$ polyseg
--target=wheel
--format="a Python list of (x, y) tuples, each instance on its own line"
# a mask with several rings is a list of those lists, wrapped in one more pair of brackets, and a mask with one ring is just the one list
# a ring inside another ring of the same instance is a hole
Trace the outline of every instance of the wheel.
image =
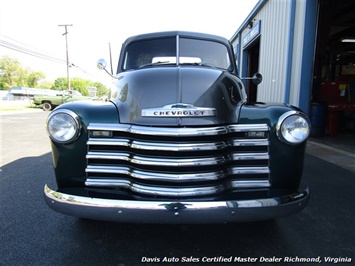
[(43, 102), (42, 109), (45, 111), (51, 111), (53, 108), (51, 104), (52, 103), (46, 102), (44, 104)]

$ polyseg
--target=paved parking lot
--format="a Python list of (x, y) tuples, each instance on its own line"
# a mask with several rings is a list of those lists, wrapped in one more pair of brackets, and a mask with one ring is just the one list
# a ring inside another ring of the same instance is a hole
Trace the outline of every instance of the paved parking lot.
[(252, 259), (262, 260), (270, 265), (274, 265), (280, 257), (284, 263), (288, 257), (289, 265), (300, 265), (305, 263), (297, 263), (297, 259), (320, 259), (324, 265), (327, 258), (338, 259), (355, 260), (355, 234), (353, 222), (355, 217), (354, 210), (355, 173), (308, 153), (306, 157), (303, 184), (311, 186), (311, 200), (308, 207), (299, 214), (274, 221), (220, 225), (166, 225), (122, 224), (83, 220), (59, 214), (50, 210), (43, 201), (42, 192), (45, 184), (55, 187), (54, 175), (52, 166), (49, 141), (46, 134), (44, 124), (48, 113), (37, 111), (28, 113), (17, 112), (2, 115), (2, 143), (1, 147), (2, 161), (0, 176), (0, 226), (1, 230), (0, 253), (0, 265), (174, 265), (162, 260), (185, 260), (184, 265), (195, 265), (203, 260), (208, 264), (227, 265), (242, 263), (246, 265), (255, 265)]

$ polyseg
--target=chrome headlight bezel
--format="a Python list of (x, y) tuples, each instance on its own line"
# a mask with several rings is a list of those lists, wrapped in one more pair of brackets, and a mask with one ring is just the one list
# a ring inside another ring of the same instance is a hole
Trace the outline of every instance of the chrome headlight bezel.
[(297, 145), (302, 143), (307, 140), (307, 139), (310, 134), (310, 129), (311, 125), (308, 117), (301, 112), (297, 111), (288, 111), (279, 117), (276, 127), (276, 134), (280, 141), (287, 144), (292, 145)]
[(59, 109), (54, 111), (47, 117), (47, 131), (50, 137), (53, 141), (57, 143), (66, 144), (74, 142), (80, 136), (81, 132), (81, 125), (79, 117), (76, 113), (70, 110), (66, 109)]

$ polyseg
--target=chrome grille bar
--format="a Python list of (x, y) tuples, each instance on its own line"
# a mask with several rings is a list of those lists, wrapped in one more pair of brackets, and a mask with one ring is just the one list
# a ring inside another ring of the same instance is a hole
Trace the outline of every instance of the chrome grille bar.
[(270, 130), (266, 124), (256, 124), (232, 125), (212, 127), (194, 128), (195, 127), (182, 128), (160, 127), (152, 127), (142, 126), (123, 124), (105, 124), (91, 123), (88, 127), (89, 131), (97, 130), (104, 131), (111, 131), (128, 133), (144, 135), (163, 136), (167, 137), (168, 136), (182, 137), (183, 136), (212, 136), (219, 135), (236, 132), (248, 132), (253, 131), (257, 132)]
[[(152, 181), (171, 182), (175, 183), (180, 182), (202, 182), (219, 180), (224, 178), (226, 174), (242, 174), (246, 175), (255, 174), (269, 174), (269, 169), (266, 167), (233, 167), (226, 169), (223, 171), (217, 171), (194, 173), (166, 173), (158, 172), (142, 171), (134, 169), (129, 167), (115, 166), (87, 166), (86, 172), (93, 176), (98, 176), (101, 174), (109, 174), (130, 177), (137, 179)], [(250, 182), (250, 180), (246, 180), (245, 182)]]
[(86, 186), (101, 187), (118, 188), (128, 190), (136, 193), (148, 195), (152, 196), (175, 197), (184, 197), (205, 196), (222, 193), (227, 191), (233, 188), (246, 188), (252, 186), (261, 188), (270, 186), (269, 181), (264, 180), (242, 181), (238, 181), (226, 182), (222, 184), (212, 186), (186, 187), (168, 187), (145, 185), (135, 183), (129, 180), (125, 180), (105, 179), (93, 179), (89, 178), (86, 182)]
[(164, 158), (148, 157), (132, 155), (127, 153), (101, 152), (88, 152), (86, 159), (98, 159), (115, 160), (119, 160), (128, 161), (134, 164), (144, 165), (169, 166), (175, 167), (184, 166), (200, 166), (213, 165), (224, 164), (229, 161), (236, 160), (265, 160), (269, 159), (269, 155), (266, 153), (236, 153), (224, 156), (210, 157), (196, 157), (187, 159), (173, 158)]
[(195, 151), (222, 150), (234, 146), (268, 146), (269, 144), (268, 140), (262, 139), (242, 139), (234, 140), (226, 142), (222, 141), (180, 143), (155, 142), (139, 141), (126, 139), (122, 138), (118, 139), (112, 139), (98, 138), (96, 139), (92, 138), (88, 140), (87, 145), (117, 146), (126, 147), (130, 147), (135, 149), (148, 150), (173, 151)]
[(208, 143), (209, 142), (200, 143), (149, 143), (141, 141), (133, 141), (131, 147), (136, 149), (147, 150), (173, 151), (201, 151), (216, 150), (220, 150), (224, 149), (230, 145), (228, 143), (220, 142), (216, 142)]

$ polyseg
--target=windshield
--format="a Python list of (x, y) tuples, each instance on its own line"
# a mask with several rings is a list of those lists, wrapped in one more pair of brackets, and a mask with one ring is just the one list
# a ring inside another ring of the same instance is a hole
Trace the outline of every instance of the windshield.
[(180, 54), (179, 63), (182, 64), (192, 63), (204, 65), (224, 69), (228, 69), (230, 66), (230, 62), (227, 47), (220, 43), (212, 41), (194, 39), (180, 38)]
[[(231, 65), (227, 47), (221, 43), (207, 40), (171, 37), (169, 38), (161, 38), (132, 42), (126, 49), (123, 69), (126, 70), (153, 66), (167, 64), (177, 65), (177, 53), (179, 53), (178, 65), (182, 65), (186, 64), (199, 65), (224, 69), (229, 69)], [(177, 50), (177, 41), (179, 45)]]

